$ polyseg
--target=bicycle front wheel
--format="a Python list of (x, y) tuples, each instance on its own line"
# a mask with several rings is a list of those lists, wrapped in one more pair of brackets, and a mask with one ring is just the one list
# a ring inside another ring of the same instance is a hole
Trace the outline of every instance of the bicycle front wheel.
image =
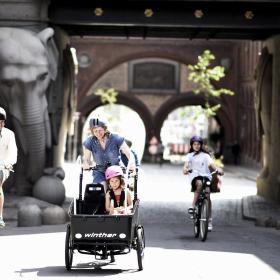
[(200, 211), (199, 207), (196, 207), (193, 215), (194, 215), (193, 221), (194, 225), (194, 234), (195, 238), (198, 238), (200, 230)]
[(207, 237), (208, 230), (209, 216), (209, 210), (210, 204), (209, 206), (209, 201), (208, 199), (204, 199), (201, 206), (200, 224), (200, 237), (201, 241), (205, 241)]
[(69, 223), (67, 226), (67, 227), (65, 243), (65, 265), (67, 270), (71, 270), (72, 266), (73, 258), (73, 246), (71, 234), (71, 228)]

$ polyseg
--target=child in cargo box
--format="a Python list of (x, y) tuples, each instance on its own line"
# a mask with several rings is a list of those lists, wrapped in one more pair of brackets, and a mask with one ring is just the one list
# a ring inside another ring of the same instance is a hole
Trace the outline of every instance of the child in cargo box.
[(105, 203), (106, 210), (109, 214), (113, 215), (118, 214), (127, 214), (131, 213), (132, 205), (132, 200), (131, 195), (129, 190), (125, 188), (125, 183), (123, 177), (123, 172), (120, 166), (114, 165), (107, 168), (105, 175), (109, 189), (106, 194)]

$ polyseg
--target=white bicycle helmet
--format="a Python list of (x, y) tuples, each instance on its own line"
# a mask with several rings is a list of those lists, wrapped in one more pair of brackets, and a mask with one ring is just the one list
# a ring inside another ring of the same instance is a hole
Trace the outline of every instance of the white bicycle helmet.
[(0, 120), (6, 120), (6, 112), (1, 106), (0, 109)]
[(89, 122), (90, 128), (102, 127), (106, 127), (107, 126), (105, 121), (98, 118), (91, 118)]

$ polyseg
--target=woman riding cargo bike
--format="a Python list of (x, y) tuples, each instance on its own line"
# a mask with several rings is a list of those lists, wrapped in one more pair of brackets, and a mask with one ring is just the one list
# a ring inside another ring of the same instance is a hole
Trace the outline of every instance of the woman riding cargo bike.
[[(190, 150), (186, 157), (186, 160), (183, 169), (183, 174), (188, 175), (191, 186), (191, 190), (194, 194), (192, 205), (189, 209), (189, 213), (193, 219), (197, 218), (198, 214), (200, 215), (205, 213), (196, 213), (199, 205), (199, 210), (204, 209), (206, 209), (207, 213), (206, 222), (200, 217), (200, 225), (204, 225), (200, 229), (200, 233), (204, 236), (201, 236), (202, 240), (205, 241), (208, 231), (213, 231), (212, 218), (212, 208), (211, 204), (210, 195), (212, 176), (217, 174), (222, 175), (223, 171), (216, 167), (213, 160), (207, 151), (203, 148), (203, 139), (199, 136), (193, 136), (190, 140)], [(199, 233), (198, 226), (195, 222), (195, 236), (197, 237)], [(202, 232), (203, 228), (206, 233)], [(212, 169), (214, 172), (210, 173)], [(199, 204), (202, 203), (203, 205)]]
[(92, 118), (89, 123), (90, 129), (92, 135), (87, 138), (83, 144), (84, 148), (83, 169), (88, 170), (92, 164), (92, 158), (95, 163), (95, 167), (93, 170), (93, 183), (100, 183), (104, 185), (106, 192), (107, 188), (106, 183), (105, 172), (108, 166), (113, 165), (120, 165), (121, 152), (124, 153), (129, 162), (130, 156), (130, 150), (128, 146), (125, 141), (124, 137), (119, 136), (118, 134), (114, 134), (108, 131), (106, 121), (102, 120), (99, 118)]
[[(65, 245), (65, 265), (67, 270), (71, 270), (72, 266), (74, 250), (82, 254), (94, 255), (95, 259), (105, 261), (110, 258), (110, 263), (115, 261), (115, 256), (129, 253), (132, 249), (136, 250), (139, 271), (143, 269), (143, 261), (145, 244), (144, 227), (139, 224), (139, 200), (137, 194), (138, 168), (134, 173), (134, 194), (132, 198), (124, 183), (123, 172), (119, 165), (121, 149), (129, 159), (129, 150), (122, 137), (108, 132), (106, 124), (98, 119), (90, 119), (90, 126), (93, 136), (89, 137), (84, 143), (84, 163), (81, 162), (81, 170), (79, 184), (79, 198), (73, 200), (70, 206), (69, 213), (70, 221), (67, 227)], [(93, 170), (93, 183), (86, 185), (84, 197), (82, 193), (83, 177), (83, 173), (84, 169)], [(95, 166), (91, 168), (91, 155), (95, 162)], [(105, 195), (107, 199), (107, 208), (105, 202)]]

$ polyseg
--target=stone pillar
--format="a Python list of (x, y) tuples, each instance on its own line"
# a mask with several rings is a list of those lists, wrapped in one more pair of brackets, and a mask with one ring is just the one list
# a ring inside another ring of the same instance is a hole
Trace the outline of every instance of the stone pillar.
[[(280, 202), (280, 191), (278, 179), (280, 172), (279, 165), (280, 167), (280, 124), (279, 126), (280, 118), (280, 35), (268, 39), (265, 43), (265, 48), (266, 46), (268, 51), (272, 56), (272, 82), (271, 86), (270, 116), (268, 115), (263, 118), (264, 134), (263, 136), (264, 142), (263, 156), (266, 160), (267, 169), (261, 174), (257, 180), (257, 184), (258, 194), (274, 201)], [(262, 94), (263, 99), (260, 102), (267, 105), (267, 101), (270, 97)]]

